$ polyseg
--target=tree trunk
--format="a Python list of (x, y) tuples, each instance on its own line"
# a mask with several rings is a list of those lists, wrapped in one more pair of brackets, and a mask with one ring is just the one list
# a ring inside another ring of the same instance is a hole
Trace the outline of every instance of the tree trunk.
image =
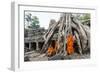
[(72, 27), (78, 32), (81, 43), (81, 46), (82, 50), (85, 50), (87, 46), (87, 41), (88, 39), (86, 34), (85, 31), (82, 26), (84, 25), (80, 23), (82, 22), (80, 22), (76, 19), (72, 17), (71, 16), (72, 22), (73, 22)]

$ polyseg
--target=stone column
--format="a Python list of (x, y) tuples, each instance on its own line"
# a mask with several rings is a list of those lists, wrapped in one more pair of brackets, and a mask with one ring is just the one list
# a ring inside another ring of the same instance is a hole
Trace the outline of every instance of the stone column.
[(31, 42), (29, 42), (29, 50), (31, 50)]
[(36, 42), (36, 50), (39, 50), (38, 42)]

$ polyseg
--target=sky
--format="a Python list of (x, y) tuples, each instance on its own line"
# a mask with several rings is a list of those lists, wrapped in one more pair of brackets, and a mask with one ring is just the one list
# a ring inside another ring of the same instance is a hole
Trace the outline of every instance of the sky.
[[(31, 13), (33, 17), (34, 16), (38, 17), (39, 21), (40, 28), (41, 27), (45, 27), (43, 28), (48, 29), (49, 25), (51, 19), (54, 19), (57, 23), (60, 18), (60, 15), (61, 13), (47, 12), (42, 12), (32, 11), (28, 11), (24, 13), (27, 14)], [(81, 15), (85, 15), (80, 13), (76, 14), (75, 13), (73, 15), (75, 16), (80, 15), (83, 16)], [(26, 29), (29, 23), (25, 23), (25, 27)]]
[[(33, 17), (34, 16), (37, 16), (39, 19), (39, 23), (40, 27), (45, 27), (43, 28), (48, 29), (49, 23), (51, 19), (53, 19), (57, 22), (58, 21), (60, 17), (60, 13), (56, 13), (46, 12), (38, 12), (30, 11), (32, 12), (28, 11), (24, 13), (26, 14), (31, 13)], [(27, 26), (27, 24), (24, 25)]]

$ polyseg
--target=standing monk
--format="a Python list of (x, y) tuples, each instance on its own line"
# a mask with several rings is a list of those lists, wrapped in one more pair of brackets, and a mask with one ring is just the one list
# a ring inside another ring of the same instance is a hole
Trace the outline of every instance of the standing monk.
[(66, 42), (67, 40), (67, 45), (65, 46), (67, 46), (66, 50), (69, 56), (70, 55), (74, 53), (74, 46), (73, 48), (74, 44), (74, 38), (72, 34), (69, 34), (67, 37)]

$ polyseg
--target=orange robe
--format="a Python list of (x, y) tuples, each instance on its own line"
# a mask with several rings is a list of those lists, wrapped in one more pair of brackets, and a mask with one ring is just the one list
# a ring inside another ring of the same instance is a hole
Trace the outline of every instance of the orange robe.
[(66, 42), (67, 40), (67, 45), (65, 46), (67, 46), (66, 50), (69, 55), (73, 54), (74, 53), (74, 49), (73, 44), (74, 46), (74, 40), (73, 35), (68, 35), (67, 39)]
[(47, 55), (50, 56), (52, 56), (56, 54), (57, 50), (57, 43), (55, 41), (55, 46), (54, 48), (51, 44), (47, 51)]

